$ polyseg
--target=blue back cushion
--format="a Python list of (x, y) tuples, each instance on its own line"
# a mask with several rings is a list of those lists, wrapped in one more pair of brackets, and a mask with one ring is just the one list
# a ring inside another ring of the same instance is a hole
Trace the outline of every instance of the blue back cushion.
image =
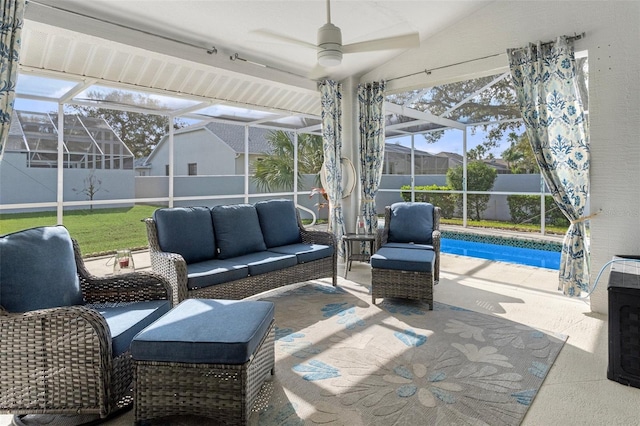
[(268, 248), (300, 243), (301, 239), (300, 231), (297, 220), (297, 215), (293, 201), (285, 199), (276, 199), (272, 200), (256, 202), (255, 207), (258, 214), (259, 220), (265, 243)]
[(215, 258), (216, 250), (214, 232), (210, 211), (207, 207), (180, 207), (159, 209), (154, 212), (153, 217), (156, 223), (159, 243), (162, 251), (180, 254), (188, 264)]
[(216, 242), (218, 249), (218, 257), (221, 259), (226, 259), (254, 252), (266, 250), (266, 247), (262, 233), (256, 209), (253, 205), (247, 204), (239, 204), (235, 205), (225, 205), (215, 206), (211, 211), (214, 225), (216, 232)]
[(407, 243), (414, 242), (412, 243), (432, 244), (433, 218), (434, 208), (432, 204), (420, 202), (415, 203), (405, 202), (391, 204), (391, 212), (388, 241), (390, 242)]
[(49, 226), (29, 229), (0, 237), (0, 303), (8, 312), (24, 312), (41, 309), (84, 304), (79, 282), (71, 237), (64, 226)]

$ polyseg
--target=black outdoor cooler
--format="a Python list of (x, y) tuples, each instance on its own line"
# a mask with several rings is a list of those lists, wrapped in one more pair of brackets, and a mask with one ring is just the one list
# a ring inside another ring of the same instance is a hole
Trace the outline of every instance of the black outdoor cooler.
[[(609, 363), (607, 373), (608, 379), (627, 385), (640, 388), (640, 256), (632, 255), (616, 255), (612, 260), (618, 260), (611, 265), (608, 289), (609, 311)], [(627, 260), (623, 262), (619, 260)]]

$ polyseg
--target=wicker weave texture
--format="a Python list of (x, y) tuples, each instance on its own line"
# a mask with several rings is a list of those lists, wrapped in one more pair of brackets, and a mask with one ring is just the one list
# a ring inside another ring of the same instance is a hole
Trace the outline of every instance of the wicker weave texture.
[(384, 298), (393, 297), (417, 300), (423, 301), (429, 304), (431, 310), (433, 310), (433, 275), (429, 273), (409, 271), (402, 271), (376, 268), (372, 268), (372, 303), (375, 304), (376, 298)]
[[(0, 308), (0, 413), (23, 414), (97, 414), (104, 417), (130, 400), (129, 392), (133, 377), (133, 368), (129, 351), (113, 359), (110, 331), (104, 318), (88, 306), (70, 306), (19, 313), (10, 313)], [(169, 284), (158, 275), (133, 273), (111, 278), (99, 278), (89, 274), (84, 265), (78, 245), (74, 240), (76, 263), (84, 298), (88, 302), (111, 302), (168, 299), (171, 293)]]
[(192, 415), (213, 418), (217, 424), (234, 425), (246, 424), (250, 415), (252, 407), (266, 378), (273, 373), (275, 361), (274, 345), (275, 335), (273, 322), (250, 360), (241, 365), (176, 363), (145, 361), (135, 361), (134, 412), (136, 424), (151, 419), (177, 415)]
[(187, 298), (241, 299), (270, 290), (288, 285), (315, 279), (331, 277), (333, 286), (337, 286), (337, 245), (335, 236), (331, 233), (320, 231), (313, 231), (305, 229), (298, 215), (298, 221), (302, 242), (326, 245), (330, 245), (336, 248), (332, 257), (300, 264), (263, 274), (248, 277), (212, 286), (195, 289), (187, 289), (187, 265), (180, 254), (163, 252), (159, 244), (156, 222), (151, 218), (145, 219), (150, 252), (151, 263), (153, 271), (166, 278), (169, 282), (173, 290), (173, 301), (175, 305)]

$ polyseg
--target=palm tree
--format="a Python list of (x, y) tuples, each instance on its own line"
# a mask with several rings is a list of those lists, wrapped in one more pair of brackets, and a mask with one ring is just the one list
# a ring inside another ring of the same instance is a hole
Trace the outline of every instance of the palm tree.
[[(282, 190), (292, 190), (294, 178), (294, 148), (293, 135), (285, 131), (279, 130), (268, 133), (267, 139), (272, 148), (272, 153), (254, 163), (255, 174), (252, 178), (259, 189), (267, 191)], [(298, 139), (298, 188), (302, 187), (301, 175), (306, 174), (318, 174), (322, 166), (323, 160), (322, 137), (308, 134), (299, 134)]]

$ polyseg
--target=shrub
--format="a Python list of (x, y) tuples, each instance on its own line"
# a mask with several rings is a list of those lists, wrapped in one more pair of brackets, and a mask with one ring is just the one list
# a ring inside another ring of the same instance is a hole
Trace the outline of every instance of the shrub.
[[(431, 192), (415, 192), (415, 202), (428, 202), (441, 209), (441, 216), (444, 218), (452, 218), (455, 210), (455, 194), (443, 193), (445, 194), (439, 194)], [(433, 184), (435, 185), (423, 186), (416, 186), (415, 191), (449, 191), (453, 189), (447, 186), (440, 186)], [(404, 201), (411, 201), (411, 186), (407, 185), (401, 187), (401, 195)]]
[[(540, 197), (536, 195), (509, 195), (507, 199), (510, 211), (511, 221), (518, 224), (523, 223), (540, 224)], [(545, 221), (547, 225), (561, 226), (568, 226), (569, 222), (561, 211), (557, 206), (552, 196), (545, 196)]]

